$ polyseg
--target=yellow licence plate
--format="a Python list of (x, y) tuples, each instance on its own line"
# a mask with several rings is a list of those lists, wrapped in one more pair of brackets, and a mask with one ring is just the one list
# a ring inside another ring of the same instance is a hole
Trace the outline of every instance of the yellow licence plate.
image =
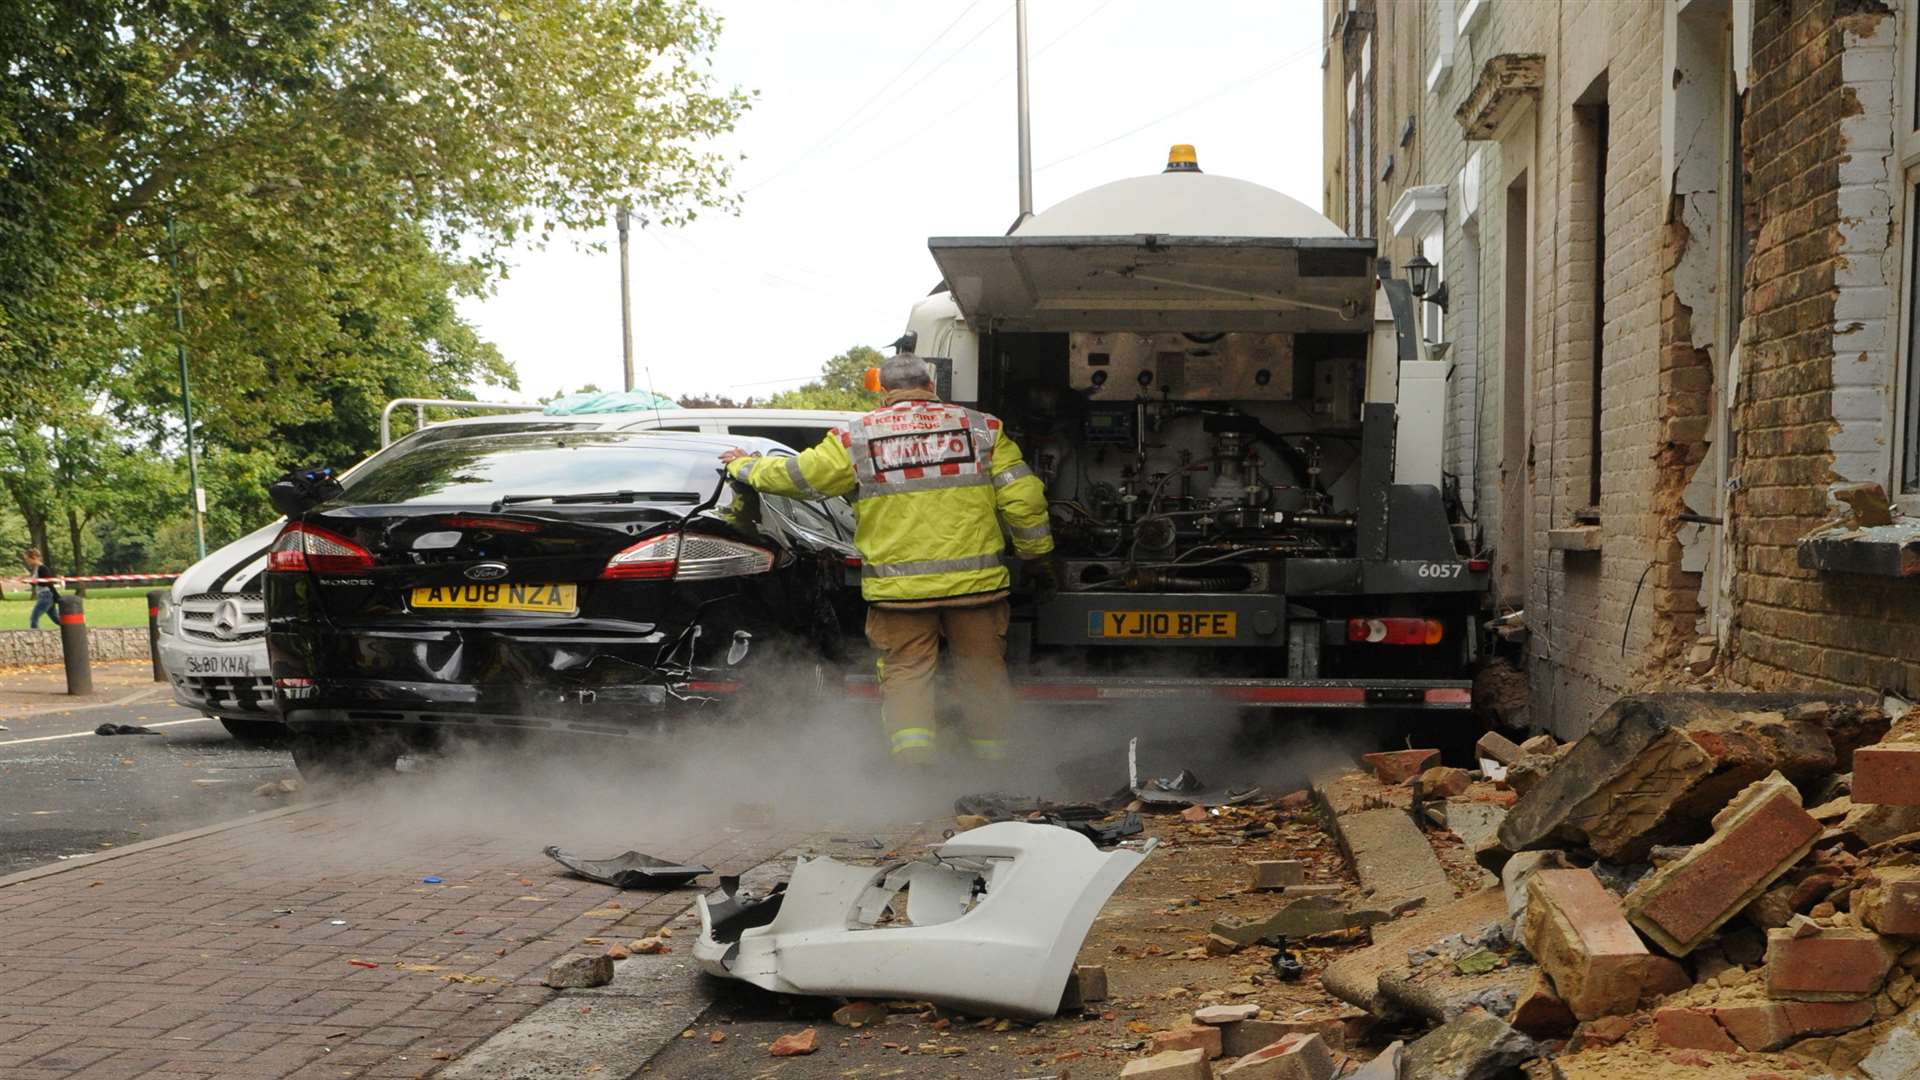
[(411, 606), (416, 609), (479, 609), (516, 611), (569, 616), (577, 613), (577, 586), (572, 584), (510, 583), (489, 583), (420, 587), (413, 588), (411, 595)]
[(1109, 638), (1233, 638), (1237, 636), (1237, 613), (1230, 611), (1090, 611), (1089, 616), (1089, 636)]

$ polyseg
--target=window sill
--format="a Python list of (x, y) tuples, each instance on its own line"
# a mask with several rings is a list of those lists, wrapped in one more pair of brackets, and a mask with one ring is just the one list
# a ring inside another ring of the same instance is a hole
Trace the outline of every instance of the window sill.
[(1833, 574), (1851, 574), (1890, 578), (1920, 578), (1920, 518), (1899, 518), (1889, 525), (1850, 529), (1842, 528), (1822, 530), (1797, 540), (1797, 559), (1800, 567)]
[(1578, 525), (1548, 530), (1548, 545), (1550, 549), (1571, 552), (1598, 552), (1602, 550), (1602, 531), (1600, 525)]

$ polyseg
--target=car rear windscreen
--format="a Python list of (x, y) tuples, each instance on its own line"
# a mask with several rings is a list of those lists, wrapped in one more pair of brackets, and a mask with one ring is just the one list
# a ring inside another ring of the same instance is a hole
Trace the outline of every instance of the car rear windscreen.
[(407, 453), (368, 464), (346, 479), (333, 505), (385, 505), (405, 503), (488, 504), (509, 496), (557, 496), (616, 491), (678, 493), (705, 499), (718, 482), (718, 455), (710, 450), (662, 447), (647, 437), (603, 432), (472, 437), (422, 445)]

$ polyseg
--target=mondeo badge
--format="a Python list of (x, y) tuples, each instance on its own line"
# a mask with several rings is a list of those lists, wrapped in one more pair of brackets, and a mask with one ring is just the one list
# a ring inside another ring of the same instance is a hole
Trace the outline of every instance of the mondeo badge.
[(478, 581), (493, 581), (504, 577), (508, 572), (508, 568), (505, 564), (496, 562), (487, 562), (477, 564), (468, 568), (464, 572), (465, 576), (471, 580)]

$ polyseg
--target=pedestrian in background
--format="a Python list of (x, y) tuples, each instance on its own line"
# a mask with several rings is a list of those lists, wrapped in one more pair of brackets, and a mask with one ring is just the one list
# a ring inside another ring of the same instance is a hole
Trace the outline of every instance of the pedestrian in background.
[(25, 554), (25, 562), (29, 572), (33, 601), (29, 624), (29, 629), (38, 629), (38, 619), (56, 609), (59, 594), (54, 582), (54, 572), (44, 561), (39, 549), (30, 547)]

